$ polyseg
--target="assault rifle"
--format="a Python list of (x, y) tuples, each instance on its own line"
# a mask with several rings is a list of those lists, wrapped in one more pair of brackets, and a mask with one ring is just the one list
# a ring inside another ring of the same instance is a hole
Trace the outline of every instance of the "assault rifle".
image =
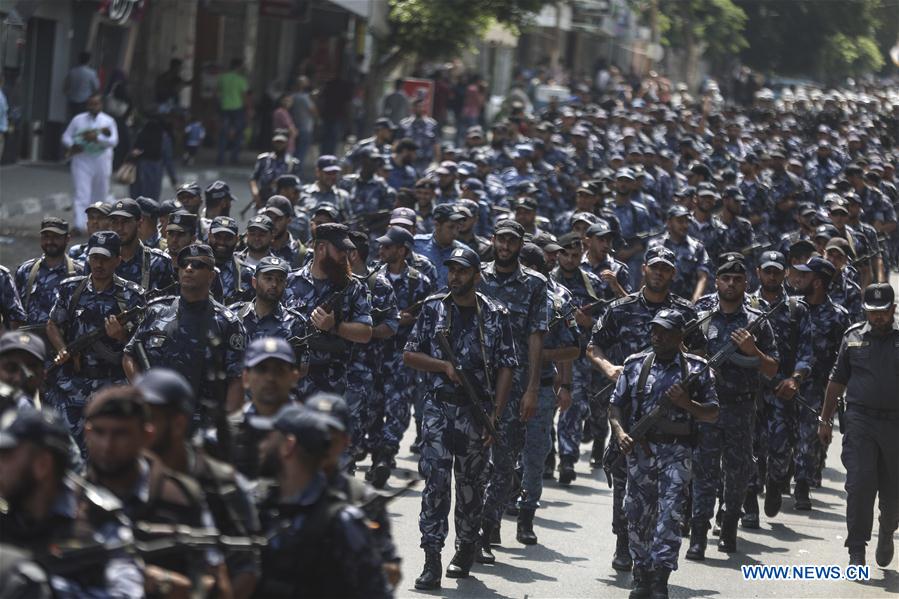
[(563, 314), (553, 317), (548, 324), (548, 328), (551, 328), (570, 317), (576, 310), (580, 310), (586, 313), (591, 313), (596, 309), (612, 302), (620, 298), (616, 298), (606, 299), (602, 299), (594, 301), (579, 307), (573, 305)]
[(757, 242), (743, 248), (739, 250), (739, 253), (745, 256), (753, 255), (757, 251), (762, 250), (766, 250), (771, 247), (775, 245), (775, 242)]
[[(91, 347), (99, 340), (106, 335), (105, 326), (100, 326), (67, 344), (65, 348), (71, 359), (77, 359), (78, 355)], [(121, 325), (125, 325), (136, 320), (144, 314), (145, 310), (145, 306), (137, 306), (113, 316)], [(50, 373), (65, 363), (58, 353), (52, 365), (47, 369), (47, 373)]]
[[(653, 429), (665, 416), (672, 405), (667, 394), (663, 394), (660, 401), (635, 423), (628, 434), (636, 443), (645, 441), (647, 433)], [(725, 362), (738, 351), (738, 346), (730, 339), (720, 350), (705, 363), (701, 369), (689, 375), (679, 383), (685, 390), (707, 371), (718, 367)], [(750, 334), (754, 333), (762, 323), (768, 320), (781, 306), (787, 300), (781, 300), (770, 309), (762, 314), (745, 328)], [(625, 459), (626, 454), (622, 452), (612, 463), (613, 468)]]
[(483, 409), (481, 405), (481, 399), (476, 389), (458, 360), (457, 356), (453, 350), (444, 330), (438, 330), (435, 335), (435, 340), (443, 355), (451, 362), (460, 382), (465, 395), (470, 405), (472, 414), (478, 422), (487, 431), (489, 436), (495, 439), (497, 438), (497, 433), (493, 424), (489, 416)]

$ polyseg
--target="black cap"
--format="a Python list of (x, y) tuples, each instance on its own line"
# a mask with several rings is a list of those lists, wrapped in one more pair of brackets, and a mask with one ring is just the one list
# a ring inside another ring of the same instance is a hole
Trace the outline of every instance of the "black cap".
[(232, 234), (236, 236), (239, 234), (239, 227), (237, 221), (231, 217), (227, 216), (217, 216), (210, 223), (209, 231), (210, 235), (224, 232)]
[(109, 215), (110, 216), (123, 216), (123, 217), (139, 219), (142, 215), (140, 207), (136, 200), (129, 198), (125, 198), (115, 202)]
[(525, 235), (525, 230), (523, 226), (516, 221), (509, 219), (505, 219), (496, 224), (494, 232), (494, 236), (497, 236), (505, 234), (509, 234), (518, 237), (519, 239), (523, 239)]
[(153, 199), (145, 196), (140, 196), (135, 199), (138, 204), (143, 215), (154, 217), (158, 217), (160, 212), (160, 203)]
[(266, 202), (264, 210), (267, 212), (272, 211), (278, 217), (293, 216), (293, 206), (289, 199), (282, 195), (273, 195)]
[(256, 275), (260, 274), (264, 272), (273, 271), (281, 272), (287, 275), (290, 270), (289, 264), (282, 258), (275, 256), (264, 256), (256, 266), (254, 271)]
[(661, 245), (650, 248), (644, 253), (644, 264), (650, 266), (659, 263), (663, 263), (676, 269), (676, 255), (669, 249)]
[(573, 225), (578, 222), (585, 222), (589, 226), (597, 222), (598, 218), (595, 214), (589, 212), (585, 212), (576, 212), (572, 214), (570, 222)]
[(87, 256), (94, 254), (98, 254), (111, 257), (120, 255), (121, 240), (117, 233), (110, 231), (100, 231), (92, 234), (88, 241), (87, 250)]
[(730, 274), (746, 274), (746, 267), (741, 254), (735, 253), (727, 253), (722, 256), (715, 275)]
[(814, 235), (815, 239), (820, 238), (830, 239), (839, 234), (836, 228), (832, 225), (824, 224), (817, 227)]
[(477, 270), (480, 268), (480, 257), (475, 251), (467, 247), (463, 247), (454, 249), (449, 257), (444, 261), (443, 265), (448, 265), (452, 263), (468, 268), (473, 268)]
[(454, 221), (460, 221), (465, 219), (465, 215), (458, 212), (452, 204), (444, 203), (446, 204), (440, 204), (434, 207), (432, 215), (434, 220), (437, 222)]
[(387, 117), (381, 117), (375, 120), (374, 126), (377, 128), (379, 127), (393, 130), (395, 127), (394, 123)]
[(256, 416), (250, 418), (250, 425), (254, 428), (265, 431), (276, 430), (295, 437), (298, 445), (314, 456), (323, 456), (330, 447), (331, 435), (329, 428), (330, 421), (319, 413), (299, 405), (286, 405), (272, 418)]
[(329, 202), (321, 202), (313, 208), (310, 212), (313, 217), (318, 214), (323, 212), (328, 214), (332, 219), (336, 221), (340, 218), (340, 213), (337, 207), (333, 204)]
[(146, 422), (149, 418), (147, 406), (141, 394), (129, 392), (127, 388), (108, 388), (92, 396), (84, 410), (85, 420), (101, 417), (124, 418), (137, 418)]
[(258, 214), (249, 220), (246, 229), (257, 228), (270, 232), (274, 229), (274, 225), (270, 217), (269, 217), (264, 214)]
[(197, 216), (183, 209), (175, 212), (170, 215), (166, 227), (166, 231), (177, 231), (195, 234), (197, 227)]
[(290, 174), (285, 174), (280, 176), (276, 180), (276, 188), (279, 189), (288, 188), (301, 189), (301, 183), (300, 179), (296, 175)]
[(340, 171), (341, 169), (339, 161), (337, 157), (332, 155), (322, 155), (317, 160), (316, 164), (318, 169), (327, 172)]
[(262, 337), (253, 340), (247, 347), (245, 355), (244, 366), (247, 368), (252, 368), (265, 360), (272, 358), (280, 360), (294, 366), (296, 361), (294, 352), (292, 347), (285, 339), (276, 337)]
[(277, 141), (286, 142), (289, 140), (289, 130), (282, 128), (277, 128), (279, 129), (274, 129), (272, 137), (273, 142)]
[(193, 196), (200, 197), (201, 195), (201, 188), (197, 182), (194, 181), (185, 183), (178, 187), (176, 191), (176, 197), (183, 193), (186, 193)]
[(546, 232), (541, 232), (533, 237), (532, 242), (545, 252), (555, 252), (562, 249), (560, 245), (558, 244), (555, 236)]
[(351, 250), (356, 249), (355, 246), (349, 238), (349, 228), (345, 225), (337, 223), (324, 223), (316, 227), (315, 232), (315, 241), (324, 241), (329, 242), (339, 249), (346, 250)]
[(867, 286), (864, 292), (863, 307), (866, 310), (882, 310), (889, 309), (895, 302), (895, 292), (891, 285), (887, 283), (880, 283)]
[(312, 411), (317, 413), (323, 417), (332, 428), (344, 432), (351, 432), (351, 420), (349, 407), (345, 399), (338, 395), (330, 393), (316, 393), (305, 400), (305, 407)]
[(650, 324), (658, 325), (670, 330), (677, 330), (682, 332), (686, 325), (685, 319), (683, 313), (674, 309), (663, 308), (655, 315)]
[(806, 264), (795, 265), (794, 268), (801, 272), (808, 272), (813, 273), (826, 280), (829, 282), (836, 275), (836, 269), (832, 263), (825, 259), (814, 255)]
[(608, 222), (600, 218), (599, 220), (590, 226), (586, 231), (586, 237), (600, 237), (613, 234), (614, 232), (610, 227)]
[(193, 414), (195, 406), (195, 397), (193, 389), (184, 376), (176, 371), (166, 368), (152, 368), (136, 378), (134, 385), (141, 392), (145, 402), (150, 405), (173, 407), (187, 414)]
[(103, 201), (97, 201), (92, 203), (85, 208), (85, 213), (95, 210), (106, 216), (108, 216), (111, 211), (111, 205)]
[(415, 226), (417, 219), (417, 215), (413, 209), (404, 207), (393, 208), (389, 222), (391, 225), (396, 224), (401, 224), (409, 226)]
[(160, 204), (160, 209), (159, 211), (160, 215), (168, 215), (173, 213), (179, 210), (183, 209), (183, 204), (176, 198), (172, 198), (162, 201)]
[(810, 240), (804, 239), (800, 239), (790, 245), (788, 250), (791, 258), (813, 254), (816, 250), (815, 245)]
[(26, 408), (18, 411), (8, 410), (0, 419), (0, 449), (12, 449), (27, 441), (54, 451), (63, 458), (68, 458), (71, 445), (68, 429), (55, 412), (48, 410), (38, 410), (31, 408)]
[(675, 204), (670, 207), (667, 212), (667, 216), (669, 219), (673, 218), (677, 218), (687, 216), (691, 214), (690, 210), (686, 207), (679, 204)]
[(41, 233), (45, 232), (49, 232), (61, 235), (67, 235), (69, 232), (69, 226), (68, 222), (60, 218), (51, 216), (45, 218), (41, 221), (40, 230)]
[(536, 211), (538, 208), (538, 202), (536, 198), (528, 196), (521, 196), (514, 201), (513, 206), (516, 209), (524, 209), (532, 211)]
[(40, 337), (29, 332), (9, 331), (0, 336), (0, 355), (13, 351), (23, 351), (28, 353), (43, 362), (46, 358), (46, 348), (44, 342)]
[(785, 270), (786, 266), (786, 259), (782, 253), (775, 251), (768, 251), (763, 253), (760, 259), (760, 268), (763, 269), (770, 267), (778, 268), (780, 270)]
[(193, 243), (186, 246), (179, 251), (177, 255), (177, 264), (179, 268), (183, 268), (188, 261), (195, 260), (204, 262), (214, 266), (215, 262), (215, 254), (210, 246), (202, 243)]
[(527, 267), (537, 269), (538, 271), (542, 271), (547, 267), (544, 251), (541, 247), (533, 243), (528, 242), (523, 245), (520, 252), (519, 257), (521, 264)]
[(395, 227), (390, 227), (384, 235), (376, 239), (377, 242), (382, 245), (401, 245), (406, 247), (411, 250), (414, 245), (414, 236), (405, 229), (393, 226)]
[(582, 242), (581, 238), (576, 232), (570, 232), (563, 235), (558, 238), (558, 244), (564, 249), (571, 249), (575, 246), (581, 246)]
[(226, 182), (220, 180), (216, 180), (205, 189), (205, 197), (207, 205), (212, 204), (216, 204), (226, 199), (233, 199), (230, 188)]

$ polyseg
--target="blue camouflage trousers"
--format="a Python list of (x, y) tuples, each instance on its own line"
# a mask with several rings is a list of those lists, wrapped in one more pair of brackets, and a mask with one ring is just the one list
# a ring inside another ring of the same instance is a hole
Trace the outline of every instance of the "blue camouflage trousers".
[(612, 522), (612, 532), (617, 535), (627, 534), (627, 520), (624, 509), (624, 500), (626, 492), (627, 482), (626, 461), (618, 461), (621, 452), (616, 440), (610, 439), (604, 450), (602, 462), (605, 474), (613, 489)]
[(60, 374), (57, 378), (56, 383), (48, 390), (46, 401), (54, 408), (68, 427), (83, 456), (86, 456), (86, 448), (84, 440), (84, 427), (85, 423), (84, 410), (93, 393), (107, 386), (126, 383), (124, 376), (120, 378), (90, 378), (77, 375), (68, 375)]
[(679, 443), (649, 443), (650, 454), (640, 445), (627, 456), (627, 490), (624, 502), (624, 509), (627, 518), (630, 553), (637, 567), (676, 570), (681, 542), (681, 524), (683, 520), (692, 468), (692, 450), (688, 445)]
[(509, 399), (496, 425), (498, 437), (492, 446), (490, 455), (492, 472), (485, 494), (483, 516), (484, 523), (495, 527), (500, 523), (503, 512), (511, 499), (515, 474), (514, 469), (525, 440), (525, 425), (520, 418), (520, 402), (523, 391), (522, 382), (527, 373), (518, 368), (515, 372)]
[(756, 400), (756, 411), (754, 420), (753, 437), (753, 454), (754, 458), (753, 462), (754, 466), (749, 485), (749, 492), (758, 494), (762, 491), (764, 483), (764, 473), (766, 472), (768, 455), (767, 442), (767, 425), (768, 411), (763, 399)]
[[(797, 407), (796, 420), (798, 427), (798, 432), (795, 456), (795, 473), (794, 477), (796, 481), (804, 481), (812, 485), (818, 480), (819, 469), (822, 464), (824, 449), (817, 435), (818, 425), (817, 416), (808, 410)], [(809, 381), (802, 388), (803, 400), (820, 413), (826, 386), (826, 382)]]
[(584, 357), (573, 362), (572, 383), (572, 405), (565, 411), (560, 413), (558, 420), (558, 445), (560, 458), (572, 459), (576, 462), (580, 455), (580, 446), (583, 435), (583, 424), (590, 412), (590, 398), (594, 373), (592, 368)]
[(793, 460), (794, 446), (792, 429), (795, 425), (796, 413), (795, 402), (781, 400), (772, 393), (766, 393), (765, 399), (766, 409), (767, 444), (767, 478), (780, 487), (788, 483), (788, 476), (790, 465)]
[(525, 441), (521, 456), (522, 474), (521, 486), (522, 491), (518, 501), (519, 508), (534, 509), (539, 508), (539, 500), (542, 495), (544, 464), (552, 445), (551, 432), (556, 404), (556, 396), (552, 385), (540, 387), (536, 414), (526, 423), (525, 432)]
[(384, 406), (383, 417), (383, 427), (380, 434), (370, 439), (370, 444), (373, 449), (380, 446), (394, 454), (398, 451), (401, 440), (410, 423), (411, 417), (411, 410), (416, 383), (416, 372), (403, 364), (402, 352), (385, 359), (383, 383)]
[(429, 394), (424, 400), (422, 414), (421, 449), (419, 468), (425, 480), (419, 520), (422, 548), (441, 550), (448, 535), (448, 517), (452, 498), (450, 486), (451, 476), (455, 475), (455, 489), (456, 503), (454, 512), (456, 537), (460, 542), (471, 543), (478, 538), (481, 521), (484, 488), (490, 475), (490, 466), (481, 428), (471, 415), (470, 407), (457, 406), (441, 402)]
[(720, 406), (718, 421), (714, 423), (699, 423), (698, 446), (693, 450), (694, 474), (692, 485), (693, 499), (692, 517), (695, 524), (707, 523), (713, 515), (719, 484), (723, 478), (723, 510), (739, 515), (744, 501), (751, 476), (755, 467), (752, 452), (755, 405), (753, 401), (730, 402), (723, 401)]

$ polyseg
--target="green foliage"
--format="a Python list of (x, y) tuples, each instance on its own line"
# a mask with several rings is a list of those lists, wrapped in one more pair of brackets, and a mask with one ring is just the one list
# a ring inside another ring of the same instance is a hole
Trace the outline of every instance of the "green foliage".
[(824, 70), (833, 78), (842, 78), (861, 73), (867, 73), (879, 71), (884, 66), (884, 59), (878, 48), (875, 40), (868, 36), (859, 36), (851, 37), (841, 33), (835, 33), (824, 40), (821, 56), (821, 64)]
[(747, 19), (745, 12), (731, 0), (654, 0), (632, 0), (631, 5), (639, 14), (644, 24), (649, 25), (652, 19), (653, 3), (657, 8), (655, 16), (661, 43), (670, 47), (684, 47), (693, 44), (701, 44), (707, 57), (713, 60), (723, 59), (733, 55), (746, 47), (747, 42), (742, 33)]

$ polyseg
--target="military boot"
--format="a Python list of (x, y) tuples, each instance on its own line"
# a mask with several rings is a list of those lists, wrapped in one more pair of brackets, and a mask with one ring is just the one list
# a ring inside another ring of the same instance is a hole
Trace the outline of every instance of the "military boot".
[(741, 519), (742, 527), (748, 529), (760, 529), (758, 498), (754, 490), (749, 490), (744, 503), (744, 513)]
[(448, 578), (464, 578), (468, 577), (475, 558), (475, 543), (460, 543), (456, 552), (446, 570), (446, 574)]
[(633, 577), (632, 590), (629, 595), (629, 599), (649, 599), (652, 591), (653, 573), (651, 570), (641, 567), (635, 567), (632, 574)]
[(533, 529), (533, 522), (535, 510), (531, 508), (520, 508), (517, 520), (517, 533), (516, 537), (518, 542), (525, 545), (533, 545), (537, 543), (538, 539)]
[(726, 512), (723, 514), (718, 546), (718, 551), (726, 553), (732, 553), (736, 551), (737, 539), (737, 527), (739, 519), (739, 513)]
[(620, 571), (630, 571), (633, 566), (633, 562), (629, 552), (629, 542), (627, 532), (617, 534), (615, 553), (614, 554), (612, 564), (613, 569)]
[(764, 504), (764, 509), (767, 517), (772, 518), (778, 515), (782, 505), (782, 495), (781, 486), (771, 479), (769, 478), (766, 482), (766, 492)]
[(881, 526), (878, 535), (878, 542), (876, 548), (875, 557), (877, 565), (883, 568), (887, 568), (892, 562), (894, 555), (894, 548), (893, 533), (885, 531)]
[(705, 553), (707, 545), (707, 536), (709, 528), (708, 522), (704, 522), (698, 523), (694, 522), (691, 528), (690, 541), (690, 545), (685, 555), (686, 559), (697, 561), (703, 561), (705, 558)]
[(435, 549), (425, 549), (425, 562), (422, 573), (415, 581), (414, 587), (419, 590), (430, 590), (439, 589), (441, 585), (442, 568), (440, 552)]
[(809, 484), (805, 481), (797, 481), (794, 490), (794, 501), (795, 499), (794, 508), (798, 511), (808, 511), (812, 508), (809, 490)]
[(371, 476), (370, 481), (375, 489), (383, 489), (387, 482), (391, 474), (392, 454), (390, 451), (386, 450), (373, 455), (373, 465), (370, 471)]
[(485, 564), (491, 564), (495, 563), (495, 556), (492, 552), (491, 543), (491, 537), (494, 527), (485, 523), (482, 526), (482, 532), (477, 544), (475, 555), (475, 559), (478, 563)]
[(559, 484), (563, 486), (569, 486), (577, 477), (574, 466), (575, 459), (565, 456), (560, 457), (559, 476)]
[(550, 480), (554, 478), (554, 473), (556, 465), (556, 455), (554, 451), (550, 451), (546, 457), (544, 467), (542, 478), (545, 480)]
[(654, 571), (651, 589), (651, 599), (668, 599), (668, 580), (671, 572), (672, 571), (666, 568), (661, 568)]

